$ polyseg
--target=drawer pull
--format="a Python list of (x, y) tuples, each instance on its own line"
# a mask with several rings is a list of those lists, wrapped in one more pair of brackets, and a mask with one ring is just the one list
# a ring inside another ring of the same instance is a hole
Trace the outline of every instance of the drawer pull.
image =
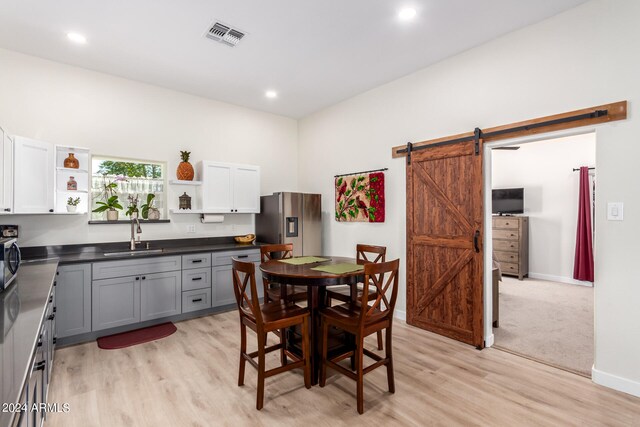
[(195, 263), (199, 263), (203, 262), (203, 259), (194, 259), (190, 262)]
[(202, 277), (194, 277), (193, 276), (192, 281), (198, 281), (202, 280)]
[(196, 299), (192, 299), (192, 302), (202, 302), (203, 300), (202, 298), (198, 298)]
[(236, 257), (239, 259), (244, 258), (248, 258), (248, 255), (240, 255)]

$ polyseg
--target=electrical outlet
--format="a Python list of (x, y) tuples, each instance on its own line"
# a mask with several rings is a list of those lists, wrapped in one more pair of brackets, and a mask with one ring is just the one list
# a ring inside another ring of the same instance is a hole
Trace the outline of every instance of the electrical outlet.
[(196, 232), (196, 228), (195, 224), (190, 224), (188, 225), (187, 226), (187, 233), (194, 233)]

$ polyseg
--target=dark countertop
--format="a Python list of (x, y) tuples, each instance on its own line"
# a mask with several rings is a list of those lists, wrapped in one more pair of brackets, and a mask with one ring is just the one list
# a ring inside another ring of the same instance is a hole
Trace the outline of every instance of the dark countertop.
[(29, 260), (38, 259), (55, 259), (61, 264), (83, 263), (159, 256), (180, 255), (193, 253), (226, 251), (231, 250), (258, 249), (262, 244), (258, 243), (248, 244), (237, 244), (232, 237), (219, 237), (217, 238), (198, 238), (149, 241), (150, 250), (162, 249), (162, 252), (154, 252), (144, 253), (145, 246), (147, 242), (143, 241), (142, 248), (137, 250), (143, 253), (138, 255), (131, 255), (127, 254), (115, 256), (105, 256), (104, 253), (117, 252), (124, 252), (129, 250), (129, 242), (123, 242), (96, 244), (48, 246), (21, 248), (23, 259)]
[[(14, 282), (0, 294), (0, 322), (2, 329), (0, 344), (0, 362), (2, 367), (0, 383), (1, 401), (5, 403), (17, 403), (28, 376), (40, 329), (47, 308), (48, 298), (55, 278), (58, 262), (54, 260), (28, 262), (22, 264)], [(0, 412), (0, 427), (9, 426), (14, 414), (7, 412)]]

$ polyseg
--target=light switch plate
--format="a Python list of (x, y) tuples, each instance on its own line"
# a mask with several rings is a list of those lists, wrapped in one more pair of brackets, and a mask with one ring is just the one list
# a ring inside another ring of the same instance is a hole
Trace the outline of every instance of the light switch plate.
[(613, 221), (623, 221), (623, 209), (624, 207), (622, 202), (609, 202), (607, 205), (607, 219)]
[(191, 224), (187, 225), (187, 233), (194, 233), (196, 232), (195, 227), (195, 225), (194, 224)]

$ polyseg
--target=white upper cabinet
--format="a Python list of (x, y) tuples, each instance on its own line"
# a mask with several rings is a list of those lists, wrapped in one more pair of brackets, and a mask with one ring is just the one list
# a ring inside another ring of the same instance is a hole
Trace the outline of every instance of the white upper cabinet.
[(258, 166), (238, 165), (234, 168), (234, 177), (233, 198), (234, 202), (233, 207), (237, 213), (260, 213), (260, 170)]
[(232, 212), (233, 208), (233, 167), (229, 164), (210, 162), (205, 161), (201, 163), (201, 168), (203, 211), (209, 213), (226, 212)]
[(7, 214), (12, 213), (13, 209), (13, 141), (1, 127), (0, 130), (0, 214)]
[(14, 213), (45, 213), (54, 212), (54, 148), (52, 144), (27, 138), (16, 136), (14, 140)]
[(199, 165), (200, 176), (202, 181), (202, 188), (203, 212), (208, 213), (259, 213), (260, 205), (260, 168), (256, 166), (203, 161)]

